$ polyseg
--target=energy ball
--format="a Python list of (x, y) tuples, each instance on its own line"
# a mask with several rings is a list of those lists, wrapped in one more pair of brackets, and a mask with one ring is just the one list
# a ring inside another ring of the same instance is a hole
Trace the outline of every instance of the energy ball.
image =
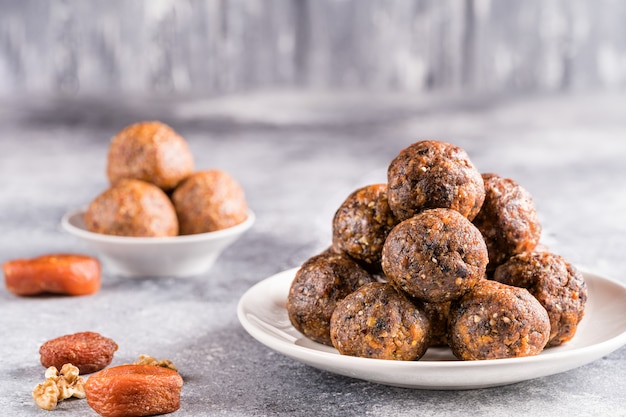
[(448, 320), (451, 303), (451, 301), (445, 301), (447, 302), (433, 303), (423, 302), (423, 309), (429, 318), (431, 325), (431, 338), (428, 346), (433, 346), (437, 347), (442, 346), (448, 346)]
[(399, 220), (405, 220), (426, 209), (439, 208), (449, 208), (457, 211), (470, 220), (474, 218), (481, 208), (485, 195), (485, 191), (482, 176), (472, 163), (464, 150), (457, 146), (443, 142), (431, 140), (425, 140), (413, 144), (402, 150), (396, 158), (392, 160), (388, 168), (388, 186), (389, 206)]
[(406, 296), (391, 285), (386, 283), (375, 282), (367, 284), (344, 298), (336, 307), (331, 317), (330, 326), (331, 339), (334, 347), (343, 355), (380, 359), (409, 361), (416, 360), (422, 357), (427, 349), (430, 338), (430, 325), (427, 315)]
[(157, 237), (176, 236), (178, 232), (178, 222), (175, 210), (169, 198), (159, 187), (141, 180), (127, 179), (118, 182), (96, 197), (90, 204), (84, 216), (84, 220), (88, 231), (110, 235), (141, 237)]
[(226, 172), (219, 170), (205, 170), (193, 174), (183, 181), (175, 190), (172, 195), (172, 200), (178, 216), (180, 227), (180, 234), (185, 235), (209, 232), (225, 229), (241, 223), (246, 220), (248, 207), (243, 188)]
[(484, 278), (488, 259), (487, 248), (479, 231), (470, 221), (455, 210), (447, 209), (430, 209), (400, 223), (389, 234), (382, 250), (382, 267), (387, 277), (408, 294), (425, 302), (441, 302), (450, 301), (460, 297), (470, 290), (478, 281)]
[(330, 335), (330, 322), (331, 316), (338, 302), (346, 296), (359, 288), (366, 283), (373, 282), (373, 277), (345, 254), (338, 254), (326, 251), (305, 261), (297, 272), (289, 290), (286, 307), (290, 321), (296, 329), (309, 338), (319, 343), (332, 346)]
[(482, 280), (468, 293), (458, 300), (452, 303), (450, 310), (448, 336), (449, 345), (454, 355), (461, 360), (481, 360), (531, 356), (541, 353), (548, 340), (550, 332), (550, 321), (546, 310), (526, 289), (510, 286), (492, 280)]
[(157, 121), (151, 121), (130, 125), (123, 129), (114, 136), (109, 147), (107, 163), (107, 175), (112, 186), (123, 179), (137, 179), (152, 183), (166, 191), (173, 189), (185, 178), (193, 172), (194, 168), (193, 156), (185, 140), (167, 125)]
[(373, 184), (358, 189), (350, 194), (335, 213), (332, 225), (332, 235), (333, 247), (338, 248), (353, 258), (375, 269), (380, 269), (380, 263), (382, 248), (388, 234), (397, 222), (389, 207), (387, 199), (387, 184)]
[(582, 274), (561, 256), (548, 252), (529, 252), (514, 256), (495, 270), (493, 279), (499, 282), (527, 289), (541, 304), (547, 311), (550, 320), (551, 328), (550, 336), (547, 346), (558, 346), (572, 339), (583, 316), (587, 297), (587, 288)]
[(520, 253), (532, 251), (538, 244), (541, 234), (541, 228), (532, 197), (529, 192), (513, 180), (492, 173), (483, 175), (486, 193), (484, 202), (479, 212), (472, 222), (480, 230), (487, 246), (489, 255), (489, 262), (487, 270), (492, 272), (498, 266), (512, 256)]

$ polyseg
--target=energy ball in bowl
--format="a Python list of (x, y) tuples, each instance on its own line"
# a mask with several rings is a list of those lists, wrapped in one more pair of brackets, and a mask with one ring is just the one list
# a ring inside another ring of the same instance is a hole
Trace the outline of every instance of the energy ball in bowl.
[(525, 289), (511, 286), (489, 280), (482, 280), (468, 293), (458, 300), (452, 302), (449, 315), (448, 342), (452, 351), (457, 358), (464, 360), (487, 360), (538, 355), (546, 345), (550, 332), (550, 322), (546, 309)]
[(338, 302), (361, 286), (374, 280), (370, 275), (353, 260), (346, 255), (326, 251), (305, 261), (297, 272), (289, 291), (286, 306), (290, 320), (295, 328), (309, 338), (319, 343), (331, 346), (330, 331), (330, 318)]
[(474, 225), (481, 231), (489, 252), (489, 262), (487, 269), (490, 273), (498, 266), (514, 255), (525, 252), (532, 251), (538, 244), (541, 234), (541, 228), (532, 197), (529, 192), (513, 180), (492, 173), (483, 175), (486, 193), (484, 202), (478, 214), (473, 221)]
[(350, 194), (335, 213), (332, 225), (332, 233), (333, 247), (338, 248), (360, 262), (364, 263), (369, 268), (380, 269), (380, 263), (382, 248), (388, 234), (397, 222), (388, 205), (386, 184), (373, 184), (358, 189)]
[(141, 180), (127, 179), (118, 182), (96, 197), (90, 204), (84, 216), (84, 220), (88, 231), (110, 235), (141, 237), (157, 237), (176, 236), (178, 232), (178, 222), (174, 208), (169, 198), (159, 187)]
[(380, 359), (410, 361), (420, 359), (428, 348), (430, 337), (430, 323), (427, 315), (404, 294), (388, 283), (374, 282), (363, 286), (340, 301), (332, 314), (330, 325), (331, 339), (334, 347), (343, 355)]
[(149, 182), (167, 191), (173, 189), (176, 185), (193, 172), (194, 168), (193, 157), (185, 140), (167, 125), (157, 121), (151, 121), (134, 124), (126, 127), (114, 136), (109, 147), (107, 163), (107, 175), (111, 184), (115, 184), (123, 179), (137, 179)]
[(231, 227), (241, 223), (246, 220), (248, 207), (243, 188), (226, 172), (219, 170), (207, 170), (193, 173), (175, 189), (172, 195), (172, 199), (178, 216), (180, 228), (180, 234), (185, 235), (217, 231)]
[(496, 269), (493, 279), (499, 282), (527, 289), (541, 304), (547, 311), (551, 325), (550, 337), (547, 346), (558, 346), (570, 340), (574, 337), (578, 324), (583, 317), (587, 296), (587, 288), (582, 274), (561, 256), (546, 251), (544, 252), (529, 252), (515, 255)]
[(485, 195), (483, 180), (480, 173), (471, 162), (466, 152), (458, 146), (443, 142), (431, 140), (424, 140), (413, 144), (402, 150), (396, 158), (392, 160), (388, 168), (388, 186), (389, 206), (399, 220), (405, 220), (426, 209), (439, 208), (449, 208), (457, 211), (470, 220), (474, 218), (481, 208)]
[(479, 280), (484, 279), (488, 257), (486, 245), (479, 231), (470, 221), (455, 210), (447, 209), (430, 209), (400, 223), (389, 234), (382, 250), (382, 267), (387, 277), (408, 294), (423, 301), (434, 303), (450, 301), (460, 297), (470, 290)]

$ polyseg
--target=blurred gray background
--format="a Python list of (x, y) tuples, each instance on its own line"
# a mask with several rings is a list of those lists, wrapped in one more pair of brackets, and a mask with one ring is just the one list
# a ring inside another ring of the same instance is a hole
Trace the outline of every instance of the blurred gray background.
[(511, 92), (548, 92), (595, 89), (623, 89), (626, 84), (626, 0), (285, 0), (116, 0), (100, 1), (78, 0), (0, 0), (0, 96), (49, 95), (91, 96), (105, 94), (205, 96), (273, 89), (295, 89), (423, 92), (428, 91), (469, 91), (478, 93)]

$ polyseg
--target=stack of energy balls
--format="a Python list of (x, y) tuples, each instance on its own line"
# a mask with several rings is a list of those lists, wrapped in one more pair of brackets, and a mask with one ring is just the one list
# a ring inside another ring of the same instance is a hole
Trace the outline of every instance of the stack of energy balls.
[(368, 185), (352, 192), (334, 214), (332, 246), (304, 262), (292, 282), (287, 301), (287, 309), (291, 323), (309, 339), (335, 348), (344, 355), (393, 360), (418, 360), (432, 346), (449, 346), (456, 357), (462, 360), (483, 360), (537, 355), (546, 347), (563, 344), (572, 338), (584, 313), (587, 291), (583, 276), (564, 258), (539, 245), (541, 228), (531, 194), (515, 181), (495, 174), (481, 174), (461, 147), (439, 141), (424, 139), (402, 150), (388, 166), (388, 183)]
[(156, 121), (146, 121), (127, 126), (116, 134), (111, 141), (107, 158), (107, 176), (111, 185), (90, 203), (84, 217), (88, 231), (111, 235), (138, 237), (163, 237), (211, 232), (234, 226), (246, 220), (248, 207), (243, 189), (234, 178), (222, 170), (212, 169), (194, 171), (194, 159), (185, 139), (166, 124)]

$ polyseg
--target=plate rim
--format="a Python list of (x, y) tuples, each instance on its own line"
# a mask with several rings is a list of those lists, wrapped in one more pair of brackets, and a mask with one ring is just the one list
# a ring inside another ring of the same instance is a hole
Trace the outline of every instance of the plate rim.
[[(346, 376), (383, 384), (422, 389), (472, 389), (504, 385), (561, 373), (585, 365), (611, 353), (626, 344), (626, 327), (617, 335), (593, 344), (553, 353), (545, 353), (529, 357), (474, 361), (448, 360), (433, 360), (399, 361), (346, 356), (333, 352), (319, 350), (289, 342), (263, 331), (247, 317), (248, 311), (247, 299), (260, 290), (276, 283), (281, 290), (285, 290), (299, 268), (295, 267), (278, 272), (258, 282), (246, 290), (238, 302), (237, 315), (241, 325), (256, 340), (270, 349), (313, 367)], [(478, 368), (485, 368), (513, 366), (522, 366), (529, 363), (540, 367), (547, 362), (551, 362), (556, 359), (569, 365), (539, 375), (503, 383), (485, 384), (460, 384), (454, 383), (441, 385), (417, 384), (397, 384), (392, 381), (383, 381), (366, 378), (350, 373), (334, 371), (328, 366), (318, 366), (316, 359), (321, 360), (340, 361), (351, 367), (366, 365), (370, 369), (400, 368), (413, 371), (438, 369), (463, 371)], [(626, 293), (626, 284), (600, 275), (585, 268), (576, 267), (586, 280), (617, 286)], [(266, 303), (273, 302), (274, 297), (269, 297)], [(301, 357), (305, 356), (314, 361), (305, 360)], [(297, 331), (290, 323), (292, 330)], [(318, 346), (331, 349), (323, 345)]]

